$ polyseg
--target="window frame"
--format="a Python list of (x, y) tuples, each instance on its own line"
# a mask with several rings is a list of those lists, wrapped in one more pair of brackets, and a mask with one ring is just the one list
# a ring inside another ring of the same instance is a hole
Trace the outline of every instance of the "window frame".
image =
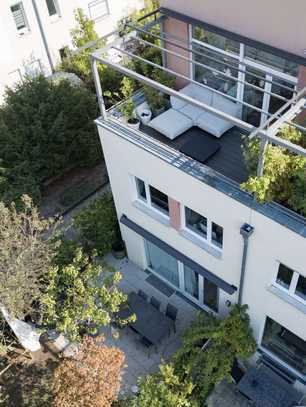
[[(150, 186), (154, 188), (167, 196), (168, 200), (168, 206), (169, 204), (169, 196), (165, 193), (159, 189), (140, 178), (136, 176), (134, 176), (134, 182), (136, 194), (136, 200), (147, 207), (148, 208), (164, 218), (165, 220), (169, 221), (170, 217), (170, 213), (158, 208), (158, 206), (152, 203), (151, 195)], [(138, 183), (137, 180), (141, 181), (143, 182), (145, 186), (146, 200), (140, 195), (138, 187)]]
[[(93, 0), (88, 3), (88, 10), (90, 19), (94, 21), (98, 21), (110, 15), (110, 9), (108, 0)], [(92, 12), (92, 7), (96, 6), (94, 5), (99, 5), (99, 3), (105, 3), (106, 7), (106, 13), (98, 16), (97, 17), (93, 17)]]
[[(273, 285), (284, 292), (303, 304), (306, 304), (306, 300), (305, 300), (300, 296), (295, 293), (298, 282), (300, 276), (306, 278), (306, 276), (300, 273), (291, 267), (287, 266), (284, 262), (278, 261), (277, 262), (277, 266), (276, 271), (274, 275), (273, 281)], [(277, 282), (278, 272), (279, 274), (279, 269), (281, 265), (285, 266), (286, 267), (291, 270), (292, 270), (293, 273), (290, 284), (288, 289), (282, 285)]]
[[(181, 205), (181, 230), (199, 239), (212, 247), (220, 252), (222, 252), (224, 248), (224, 227), (217, 223), (209, 217), (198, 212), (186, 205), (182, 204)], [(186, 215), (186, 208), (190, 209), (191, 210), (201, 216), (207, 219), (207, 238), (195, 232), (190, 228), (187, 226)], [(212, 239), (212, 225), (213, 223), (218, 226), (222, 228), (223, 232), (222, 244), (222, 248), (214, 243)]]
[[(23, 1), (16, 1), (10, 5), (10, 9), (13, 20), (18, 34), (20, 35), (24, 35), (26, 33), (30, 31), (29, 25), (27, 17), (23, 3)], [(24, 21), (25, 27), (19, 28), (17, 26), (13, 11), (12, 12), (12, 7), (20, 5), (22, 14)]]
[(57, 0), (50, 0), (52, 1), (56, 12), (54, 12), (56, 13), (51, 15), (49, 9), (48, 4), (48, 0), (46, 0), (46, 5), (48, 13), (49, 18), (52, 19), (56, 19), (61, 17), (61, 15), (59, 5)]

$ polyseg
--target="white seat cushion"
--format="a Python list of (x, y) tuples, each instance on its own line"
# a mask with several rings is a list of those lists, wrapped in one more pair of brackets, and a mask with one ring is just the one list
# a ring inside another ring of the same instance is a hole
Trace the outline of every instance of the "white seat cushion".
[(240, 108), (238, 104), (226, 98), (221, 95), (215, 93), (213, 96), (212, 102), (212, 106), (217, 109), (236, 117), (240, 116), (239, 115)]
[(193, 121), (185, 115), (174, 109), (169, 109), (149, 122), (149, 126), (167, 137), (172, 140), (174, 139), (189, 129), (194, 125)]
[(180, 110), (182, 108), (186, 105), (186, 102), (182, 100), (177, 97), (173, 96), (170, 96), (170, 99), (172, 108), (177, 109), (175, 110)]
[(190, 104), (187, 104), (178, 111), (180, 112), (187, 116), (192, 120), (195, 122), (196, 122), (197, 118), (204, 112), (206, 112), (202, 109), (197, 107)]
[(197, 100), (200, 102), (210, 105), (212, 104), (212, 102), (213, 92), (210, 90), (200, 86), (193, 83), (191, 83), (184, 88), (183, 87), (180, 92)]
[(196, 125), (203, 130), (219, 138), (228, 130), (233, 127), (233, 124), (230, 122), (222, 119), (211, 113), (207, 112), (205, 112), (198, 118), (195, 124)]

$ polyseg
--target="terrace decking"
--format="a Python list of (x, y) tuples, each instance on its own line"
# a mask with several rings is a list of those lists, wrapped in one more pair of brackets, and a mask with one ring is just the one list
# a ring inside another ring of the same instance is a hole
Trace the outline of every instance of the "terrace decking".
[(242, 145), (244, 137), (246, 137), (246, 133), (236, 127), (229, 130), (219, 139), (202, 130), (197, 127), (193, 127), (174, 140), (169, 139), (160, 133), (150, 127), (141, 125), (141, 131), (159, 141), (179, 151), (185, 143), (193, 137), (200, 134), (207, 139), (218, 142), (221, 147), (215, 154), (205, 162), (205, 165), (220, 173), (230, 179), (240, 184), (248, 179), (248, 173), (242, 151)]

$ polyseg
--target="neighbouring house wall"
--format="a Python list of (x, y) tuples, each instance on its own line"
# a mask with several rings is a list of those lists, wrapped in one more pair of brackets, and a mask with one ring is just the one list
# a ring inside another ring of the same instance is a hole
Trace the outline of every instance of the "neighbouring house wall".
[[(171, 246), (175, 248), (230, 284), (239, 287), (241, 263), (243, 248), (243, 240), (240, 234), (240, 227), (246, 222), (254, 226), (255, 230), (250, 239), (243, 298), (243, 302), (249, 304), (249, 311), (256, 340), (260, 341), (266, 315), (269, 316), (306, 341), (306, 314), (269, 291), (271, 285), (276, 278), (279, 261), (306, 276), (306, 263), (305, 238), (297, 234), (213, 188), (105, 129), (99, 128), (99, 130), (117, 210), (119, 217), (123, 214)], [(221, 258), (216, 258), (183, 236), (176, 228), (161, 223), (138, 208), (134, 203), (137, 196), (133, 176), (136, 176), (160, 190), (176, 201), (211, 219), (224, 228), (224, 246)], [(122, 232), (130, 258), (141, 267), (146, 267), (143, 239), (122, 225)], [(237, 301), (237, 294), (229, 295), (220, 290), (220, 310), (222, 315), (227, 313), (226, 299), (233, 303)]]
[(306, 4), (305, 0), (296, 0), (293, 2), (277, 0), (234, 0), (230, 1), (218, 0), (161, 0), (162, 6), (230, 31), (292, 53), (305, 58), (304, 50), (306, 49)]
[[(164, 23), (164, 32), (168, 35), (168, 39), (176, 43), (175, 37), (177, 37), (184, 42), (180, 44), (187, 48), (189, 45), (189, 39), (188, 24), (179, 21), (174, 19), (168, 18)], [(167, 68), (174, 70), (176, 72), (189, 78), (190, 76), (190, 66), (189, 62), (168, 53), (166, 56), (166, 64)], [(165, 47), (169, 50), (180, 54), (185, 57), (189, 58), (189, 52), (165, 42)], [(189, 82), (181, 78), (177, 78), (176, 83), (177, 88), (179, 89), (185, 86)]]
[[(0, 103), (6, 86), (11, 86), (19, 80), (18, 68), (23, 76), (31, 63), (35, 60), (39, 60), (41, 64), (43, 74), (49, 75), (51, 70), (41, 36), (31, 0), (23, 0), (22, 2), (29, 28), (29, 30), (21, 36), (17, 29), (9, 6), (17, 3), (17, 1), (9, 0), (0, 0), (0, 44), (1, 48), (0, 67)], [(89, 0), (57, 0), (60, 12), (60, 16), (49, 16), (47, 6), (45, 0), (36, 0), (37, 5), (54, 66), (60, 62), (60, 57), (59, 50), (65, 46), (72, 47), (71, 38), (71, 31), (76, 25), (74, 13), (77, 8), (82, 8), (85, 14), (90, 18), (89, 9), (89, 3), (93, 2)], [(104, 36), (116, 29), (119, 19), (129, 14), (136, 9), (142, 8), (144, 3), (143, 0), (108, 0), (109, 14), (102, 17), (95, 22), (95, 29), (100, 37)]]

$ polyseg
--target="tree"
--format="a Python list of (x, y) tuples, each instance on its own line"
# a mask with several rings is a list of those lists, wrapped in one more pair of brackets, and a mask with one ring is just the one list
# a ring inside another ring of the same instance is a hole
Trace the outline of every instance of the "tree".
[[(105, 264), (100, 265), (88, 255), (84, 254), (82, 248), (78, 247), (73, 253), (73, 258), (71, 262), (66, 263), (70, 256), (57, 257), (58, 263), (49, 269), (45, 292), (41, 300), (44, 308), (44, 317), (45, 323), (62, 333), (72, 341), (78, 341), (85, 334), (96, 334), (99, 327), (109, 325), (116, 317), (121, 305), (126, 302), (127, 296), (118, 288), (118, 284), (121, 279), (121, 274), (116, 272)], [(59, 258), (66, 259), (61, 265), (58, 260)], [(130, 320), (121, 321), (122, 325)]]
[[(46, 272), (52, 263), (52, 260), (55, 254), (56, 245), (52, 243), (50, 239), (54, 232), (56, 224), (53, 220), (44, 220), (40, 218), (38, 210), (33, 204), (32, 200), (27, 196), (22, 196), (22, 209), (18, 212), (14, 204), (6, 207), (4, 203), (0, 202), (0, 292), (1, 304), (12, 317), (21, 318), (36, 311), (35, 304), (39, 303), (42, 293)], [(48, 231), (50, 235), (49, 240), (44, 234)]]
[(96, 128), (93, 121), (98, 115), (95, 97), (83, 86), (76, 86), (65, 80), (55, 81), (41, 77), (29, 78), (17, 85), (15, 89), (7, 89), (5, 102), (0, 111), (0, 158), (1, 162), (0, 177), (0, 195), (3, 201), (8, 202), (19, 199), (22, 194), (26, 193), (38, 201), (44, 181), (50, 177), (62, 175), (66, 170), (79, 166), (94, 166), (102, 157), (101, 149)]
[(124, 365), (124, 355), (122, 351), (113, 347), (111, 348), (99, 343), (91, 338), (85, 338), (76, 356), (72, 359), (64, 359), (55, 371), (53, 387), (54, 393), (54, 398), (53, 407), (110, 407), (112, 402), (116, 400), (119, 389), (122, 369)]
[(139, 395), (134, 398), (133, 400), (128, 402), (128, 405), (132, 407), (191, 407), (195, 405), (189, 400), (193, 389), (193, 384), (188, 380), (181, 380), (174, 372), (174, 368), (170, 365), (161, 365), (159, 373), (148, 376), (140, 382), (139, 389)]
[[(255, 175), (260, 149), (258, 140), (255, 141), (247, 142), (244, 148), (244, 153), (245, 159), (251, 174), (250, 178), (246, 182), (242, 184), (242, 188), (250, 192), (254, 193), (259, 202), (271, 201), (275, 200), (286, 206), (288, 206), (306, 216), (306, 202), (305, 198), (306, 194), (306, 158), (296, 155), (281, 147), (269, 144), (265, 153), (264, 170), (262, 178)], [(291, 127), (284, 127), (277, 136), (302, 146), (306, 148), (306, 140), (303, 134)]]
[(111, 194), (106, 194), (101, 198), (94, 201), (85, 209), (79, 212), (74, 218), (74, 225), (80, 233), (83, 240), (89, 242), (97, 251), (101, 257), (111, 250), (113, 244), (117, 242), (120, 238), (119, 226), (118, 223), (113, 199)]
[(193, 381), (194, 387), (191, 397), (202, 405), (206, 399), (213, 386), (225, 378), (229, 378), (232, 366), (235, 358), (246, 358), (252, 355), (256, 349), (256, 344), (253, 338), (251, 329), (249, 325), (249, 315), (246, 313), (247, 305), (241, 306), (236, 305), (232, 307), (230, 314), (222, 321), (211, 315), (200, 314), (197, 320), (188, 329), (183, 337), (183, 345), (174, 356), (175, 368), (175, 372), (182, 380), (187, 378)]

